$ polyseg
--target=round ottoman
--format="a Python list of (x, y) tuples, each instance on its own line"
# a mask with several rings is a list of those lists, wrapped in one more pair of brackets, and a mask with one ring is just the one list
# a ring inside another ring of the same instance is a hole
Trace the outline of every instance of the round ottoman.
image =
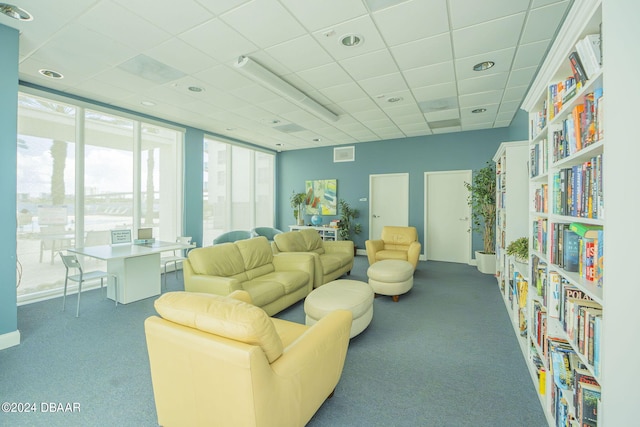
[(386, 295), (390, 295), (396, 303), (399, 299), (399, 295), (406, 293), (413, 287), (413, 279), (414, 269), (412, 264), (407, 261), (401, 260), (381, 260), (371, 265), (366, 272), (369, 279), (369, 283), (376, 294)]
[(353, 316), (352, 324), (350, 334), (350, 339), (362, 332), (371, 322), (373, 315), (373, 305), (374, 293), (370, 285), (362, 281), (350, 280), (335, 280), (319, 287), (313, 290), (306, 298), (304, 302), (305, 320), (305, 325), (313, 325), (328, 313), (337, 309), (345, 309), (351, 311)]

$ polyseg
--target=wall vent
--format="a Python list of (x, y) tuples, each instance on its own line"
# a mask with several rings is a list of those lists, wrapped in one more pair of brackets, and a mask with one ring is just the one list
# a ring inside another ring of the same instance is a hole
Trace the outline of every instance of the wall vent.
[(349, 147), (340, 147), (334, 148), (334, 162), (351, 162), (355, 161), (355, 149), (354, 145)]

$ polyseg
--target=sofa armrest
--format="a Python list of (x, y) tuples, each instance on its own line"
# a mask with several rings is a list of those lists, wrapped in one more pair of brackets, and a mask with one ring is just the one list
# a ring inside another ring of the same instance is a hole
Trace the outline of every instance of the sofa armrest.
[(354, 245), (353, 241), (347, 240), (343, 240), (341, 241), (323, 241), (323, 247), (326, 253), (339, 253), (354, 254)]
[(352, 321), (352, 313), (347, 310), (335, 310), (325, 316), (284, 349), (282, 356), (272, 363), (272, 369), (276, 375), (286, 377), (295, 377), (303, 389), (307, 384), (309, 389), (303, 391), (303, 396), (322, 392), (321, 401), (327, 398), (337, 384), (343, 369), (349, 342), (349, 337)]
[(376, 262), (376, 255), (375, 257), (376, 252), (380, 251), (384, 249), (384, 241), (380, 239), (376, 240), (365, 240), (365, 246), (369, 264), (370, 266)]
[(290, 252), (284, 253), (274, 254), (273, 259), (274, 270), (279, 271), (299, 271), (306, 272), (309, 276), (310, 289), (312, 289), (314, 285), (316, 264), (315, 259), (318, 255), (313, 253), (301, 252)]
[(418, 242), (412, 242), (409, 246), (407, 254), (407, 260), (413, 265), (414, 269), (414, 270), (418, 267), (417, 266), (419, 259), (421, 248), (421, 244)]

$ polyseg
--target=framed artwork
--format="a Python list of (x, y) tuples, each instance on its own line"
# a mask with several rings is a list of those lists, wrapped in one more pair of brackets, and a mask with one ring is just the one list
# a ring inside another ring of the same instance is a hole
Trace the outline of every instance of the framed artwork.
[(306, 201), (306, 214), (311, 215), (337, 215), (337, 179), (328, 179), (326, 180), (314, 180), (305, 182)]

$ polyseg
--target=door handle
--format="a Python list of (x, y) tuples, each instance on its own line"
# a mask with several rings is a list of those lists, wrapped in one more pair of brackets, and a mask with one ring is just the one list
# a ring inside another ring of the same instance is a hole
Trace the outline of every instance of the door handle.
[(468, 221), (469, 217), (462, 217), (464, 218), (459, 218), (460, 221)]
[(372, 217), (374, 218), (378, 218), (381, 216), (373, 214)]

